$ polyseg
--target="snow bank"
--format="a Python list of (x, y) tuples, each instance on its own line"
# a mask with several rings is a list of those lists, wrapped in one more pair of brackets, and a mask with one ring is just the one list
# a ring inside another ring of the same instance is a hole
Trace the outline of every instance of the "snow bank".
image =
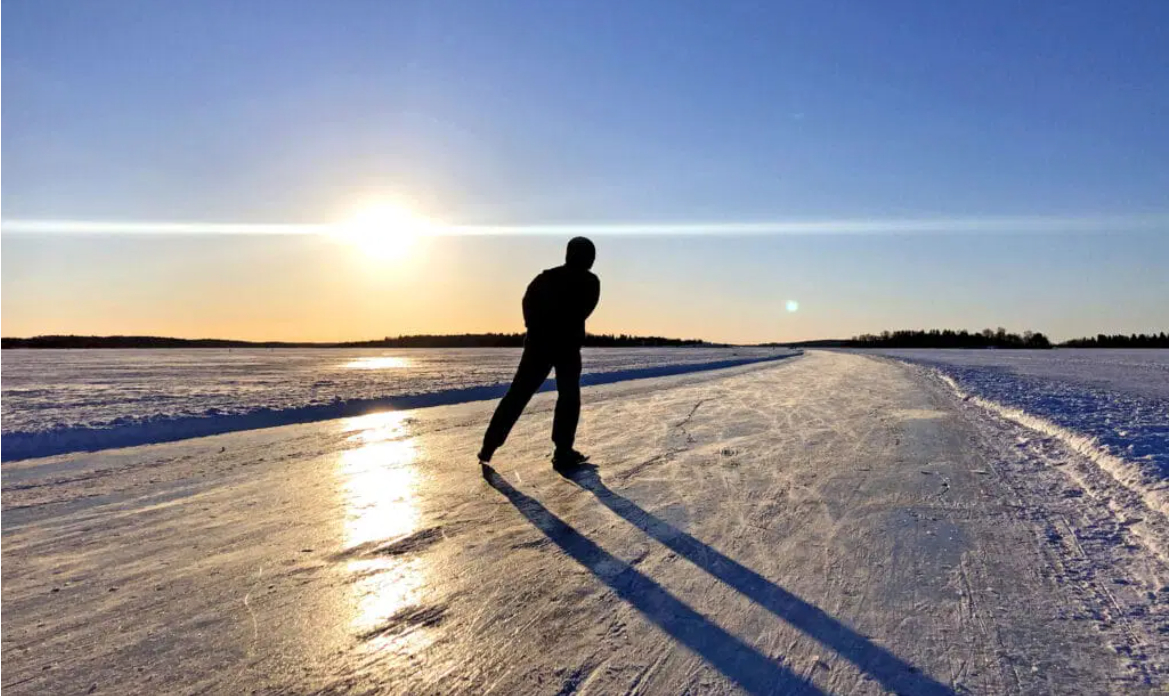
[(911, 351), (881, 351), (885, 356), (930, 368), (958, 394), (993, 413), (1059, 441), (1082, 456), (1142, 501), (1147, 508), (1169, 516), (1169, 351), (963, 351), (915, 350)]
[(1169, 497), (1162, 482), (1151, 478), (1148, 473), (1132, 463), (1112, 454), (1093, 437), (1072, 431), (1042, 417), (968, 393), (951, 378), (940, 371), (936, 375), (961, 397), (1002, 417), (1045, 435), (1059, 440), (1071, 449), (1085, 457), (1109, 475), (1119, 484), (1139, 497), (1147, 508), (1169, 516)]

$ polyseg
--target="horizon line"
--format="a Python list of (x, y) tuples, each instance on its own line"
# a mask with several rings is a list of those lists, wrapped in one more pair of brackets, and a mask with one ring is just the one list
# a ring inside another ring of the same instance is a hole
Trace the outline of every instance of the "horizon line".
[[(149, 339), (187, 341), (193, 342), (208, 341), (265, 344), (302, 344), (329, 345), (382, 342), (418, 338), (498, 337), (524, 337), (527, 331), (487, 331), (485, 332), (431, 333), (401, 334), (376, 338), (335, 340), (256, 339), (232, 338), (223, 338), (204, 336), (196, 338), (150, 334), (93, 334), (45, 333), (26, 336), (0, 336), (1, 341), (27, 341), (39, 339)], [(726, 342), (694, 337), (685, 338), (627, 333), (597, 333), (589, 332), (585, 335), (592, 338), (621, 337), (636, 339), (659, 339), (673, 341), (699, 341), (712, 344), (733, 345)], [(845, 339), (813, 339), (817, 340), (847, 340)], [(738, 345), (756, 345), (754, 344), (734, 344)]]
[[(420, 338), (445, 338), (497, 336), (514, 337), (527, 335), (525, 331), (489, 331), (481, 332), (403, 334), (378, 338), (339, 340), (302, 340), (256, 339), (203, 337), (193, 338), (147, 334), (84, 334), (50, 333), (27, 336), (0, 336), (1, 341), (25, 341), (54, 338), (93, 339), (149, 339), (197, 342), (215, 341), (254, 344), (283, 344), (301, 346), (339, 346), (364, 343), (390, 342), (403, 339)], [(968, 333), (972, 335), (980, 334), (991, 327), (986, 327), (980, 330), (962, 329), (899, 329), (857, 334), (849, 337), (839, 337), (800, 339), (787, 341), (773, 340), (742, 343), (693, 337), (685, 338), (627, 333), (586, 333), (588, 337), (601, 338), (608, 337), (638, 339), (657, 339), (669, 341), (706, 343), (714, 346), (745, 347), (839, 341), (853, 341), (865, 336), (879, 336), (883, 333), (948, 331)], [(1155, 337), (1164, 332), (1152, 331), (1146, 332), (1084, 334), (1061, 340), (1050, 339), (1055, 346), (1069, 341), (1093, 339), (1102, 337), (1151, 335)], [(1016, 332), (1008, 329), (1007, 333), (1021, 335), (1031, 330)], [(1038, 335), (1048, 336), (1045, 331), (1034, 331)]]

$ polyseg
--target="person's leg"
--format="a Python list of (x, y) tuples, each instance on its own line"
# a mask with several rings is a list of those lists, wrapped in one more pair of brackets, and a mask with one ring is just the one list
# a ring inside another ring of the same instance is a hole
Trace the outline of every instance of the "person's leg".
[(545, 380), (551, 370), (553, 362), (548, 351), (540, 347), (526, 345), (523, 352), (516, 374), (511, 385), (495, 411), (484, 437), (481, 455), (486, 455), (487, 461), (506, 440), (511, 430), (529, 401)]
[(557, 354), (555, 361), (556, 380), (558, 395), (555, 411), (552, 438), (558, 451), (567, 451), (573, 448), (580, 413), (581, 399), (580, 395), (581, 357), (579, 349), (571, 349)]

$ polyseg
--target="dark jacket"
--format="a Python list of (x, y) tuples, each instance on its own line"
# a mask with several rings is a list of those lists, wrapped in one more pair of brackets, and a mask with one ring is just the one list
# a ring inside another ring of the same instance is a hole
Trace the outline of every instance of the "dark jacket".
[(562, 346), (579, 348), (583, 343), (585, 335), (585, 322), (598, 304), (600, 287), (597, 276), (585, 269), (563, 265), (541, 272), (529, 285), (523, 299), (524, 318), (530, 340)]

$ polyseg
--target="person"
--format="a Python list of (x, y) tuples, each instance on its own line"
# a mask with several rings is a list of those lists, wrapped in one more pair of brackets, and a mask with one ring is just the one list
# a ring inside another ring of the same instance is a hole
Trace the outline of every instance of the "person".
[(574, 449), (580, 406), (581, 349), (585, 338), (585, 323), (599, 301), (600, 282), (590, 270), (595, 260), (595, 246), (588, 238), (576, 237), (568, 242), (564, 265), (542, 271), (528, 286), (522, 302), (523, 314), (527, 331), (522, 355), (512, 384), (498, 405), (488, 427), (478, 457), (484, 467), (504, 442), (526, 405), (554, 368), (558, 393), (552, 431), (554, 445), (553, 466), (561, 470), (583, 464), (588, 458)]

